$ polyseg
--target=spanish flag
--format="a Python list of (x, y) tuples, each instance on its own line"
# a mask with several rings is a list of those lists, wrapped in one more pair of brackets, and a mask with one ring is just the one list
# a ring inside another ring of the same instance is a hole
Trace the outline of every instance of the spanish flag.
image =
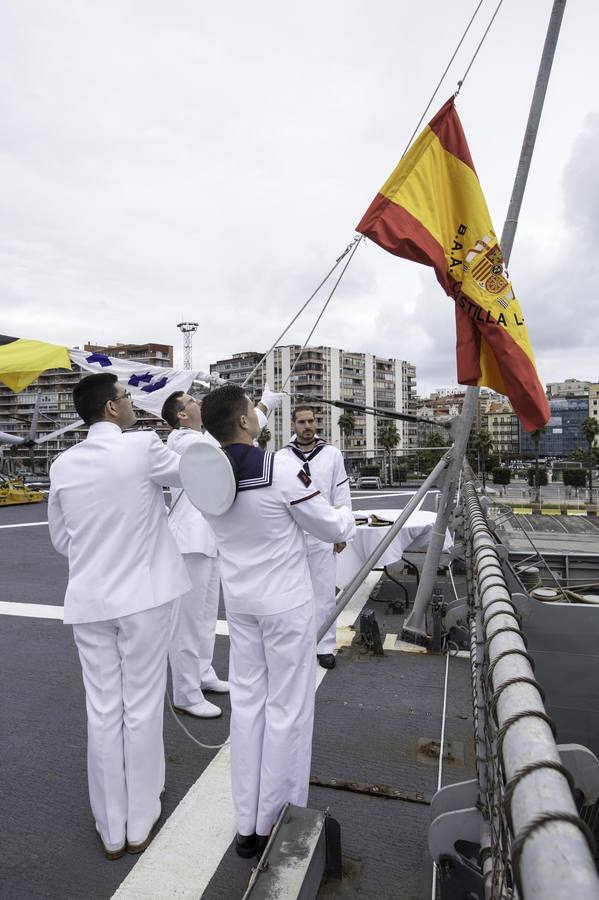
[(357, 227), (358, 231), (395, 255), (432, 266), (443, 289), (455, 302), (458, 382), (467, 385), (489, 387), (507, 396), (527, 431), (534, 431), (546, 423), (550, 415), (547, 399), (538, 378), (528, 335), (521, 309), (508, 278), (501, 251), (452, 97), (439, 111), (419, 136), (378, 193)]
[(68, 348), (43, 342), (0, 335), (0, 380), (16, 393), (23, 390), (45, 370), (55, 368), (71, 369), (71, 364)]

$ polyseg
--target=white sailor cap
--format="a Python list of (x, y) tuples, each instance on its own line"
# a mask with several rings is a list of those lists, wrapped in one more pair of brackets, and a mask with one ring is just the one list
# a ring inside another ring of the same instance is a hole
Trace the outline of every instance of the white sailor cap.
[(185, 493), (193, 505), (204, 514), (221, 515), (229, 509), (235, 498), (237, 490), (236, 477), (228, 454), (221, 448), (209, 443), (198, 442), (190, 445), (182, 455), (180, 462), (180, 476)]

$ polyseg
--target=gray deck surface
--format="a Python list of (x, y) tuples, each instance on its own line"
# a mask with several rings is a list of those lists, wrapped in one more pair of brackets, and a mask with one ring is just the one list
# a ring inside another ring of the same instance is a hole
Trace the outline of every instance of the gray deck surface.
[[(3, 615), (0, 619), (0, 647), (4, 687), (0, 702), (2, 757), (0, 784), (3, 811), (0, 821), (0, 896), (9, 900), (108, 900), (137, 861), (132, 855), (110, 863), (102, 858), (89, 811), (86, 780), (84, 691), (70, 628), (55, 620)], [(337, 668), (326, 676), (317, 693), (313, 773), (321, 778), (383, 783), (408, 791), (421, 791), (429, 800), (437, 787), (437, 760), (417, 758), (418, 738), (436, 739), (440, 737), (445, 658), (407, 654), (390, 654), (381, 659), (352, 648), (339, 653)], [(310, 805), (329, 810), (341, 823), (346, 877), (340, 886), (332, 883), (322, 888), (321, 896), (419, 900), (430, 896), (431, 865), (425, 848), (429, 814), (427, 805), (312, 787)], [(0, 530), (0, 600), (61, 605), (66, 579), (65, 562), (51, 549), (46, 526)], [(165, 712), (167, 776), (162, 825), (216, 753), (195, 747)], [(450, 659), (447, 738), (465, 744), (465, 764), (444, 765), (443, 784), (472, 776), (472, 760), (470, 690), (467, 659)], [(203, 896), (207, 900), (241, 898), (252, 863), (241, 859), (229, 848)], [(186, 716), (185, 725), (202, 739), (219, 742), (228, 734), (228, 699), (218, 698), (226, 713), (221, 720), (195, 722)], [(43, 505), (0, 509), (0, 525), (45, 520), (47, 507)], [(401, 616), (387, 614), (386, 603), (374, 603), (381, 632), (401, 630)], [(408, 497), (358, 498), (355, 507), (403, 506)], [(228, 638), (216, 637), (216, 671), (224, 677), (227, 668)], [(434, 508), (432, 495), (426, 505)]]
[[(428, 802), (437, 788), (438, 760), (418, 758), (418, 739), (440, 740), (445, 668), (445, 657), (411, 653), (389, 654), (380, 659), (353, 646), (338, 653), (336, 669), (325, 678), (317, 693), (312, 771), (321, 780), (337, 779), (389, 785), (410, 792), (422, 792)], [(432, 864), (426, 848), (430, 808), (424, 804), (375, 797), (312, 786), (308, 805), (329, 811), (340, 822), (346, 877), (342, 883), (331, 882), (321, 888), (321, 898), (359, 898), (365, 900), (419, 900), (430, 897)], [(472, 714), (468, 660), (452, 657), (449, 666), (446, 739), (464, 747), (464, 764), (444, 763), (442, 784), (473, 778)], [(239, 859), (231, 847), (203, 895), (203, 900), (228, 900), (242, 895), (253, 862)], [(386, 603), (373, 603), (382, 635), (400, 631), (403, 616), (386, 614)], [(410, 579), (410, 596), (415, 590)]]

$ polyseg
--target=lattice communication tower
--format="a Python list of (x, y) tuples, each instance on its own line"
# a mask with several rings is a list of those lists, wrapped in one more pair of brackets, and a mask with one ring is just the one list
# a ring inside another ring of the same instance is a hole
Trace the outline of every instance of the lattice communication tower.
[(182, 332), (184, 341), (184, 369), (189, 370), (193, 369), (192, 346), (193, 337), (197, 330), (199, 323), (195, 322), (179, 322), (177, 328)]

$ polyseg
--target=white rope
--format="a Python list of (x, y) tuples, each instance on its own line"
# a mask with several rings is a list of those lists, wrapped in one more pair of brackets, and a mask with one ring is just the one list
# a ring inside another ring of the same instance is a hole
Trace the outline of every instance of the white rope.
[(353, 245), (349, 245), (352, 249), (349, 257), (332, 289), (325, 303), (294, 362), (286, 379), (281, 388), (282, 392), (288, 383), (310, 339), (321, 319), (328, 305), (349, 265), (358, 246), (364, 237), (361, 235), (354, 239)]
[(458, 88), (454, 96), (458, 95), (465, 80), (476, 58), (499, 11), (504, 0), (500, 0), (483, 35), (476, 49), (464, 74), (461, 80), (458, 81)]
[(411, 143), (418, 131), (440, 87), (465, 38), (484, 0), (480, 0), (460, 40), (455, 49), (424, 110), (417, 124), (408, 141), (401, 158), (405, 155)]
[(240, 386), (244, 387), (278, 344), (291, 327), (314, 298), (344, 258), (350, 251), (358, 239), (354, 239), (352, 243), (348, 245), (341, 255), (337, 259), (335, 263), (324, 278), (285, 328), (249, 374)]
[(197, 745), (204, 749), (220, 749), (226, 745), (230, 739), (228, 735), (223, 743), (211, 745), (203, 743), (193, 736), (182, 723), (173, 706), (167, 690), (165, 693), (167, 704), (176, 722), (189, 738)]

